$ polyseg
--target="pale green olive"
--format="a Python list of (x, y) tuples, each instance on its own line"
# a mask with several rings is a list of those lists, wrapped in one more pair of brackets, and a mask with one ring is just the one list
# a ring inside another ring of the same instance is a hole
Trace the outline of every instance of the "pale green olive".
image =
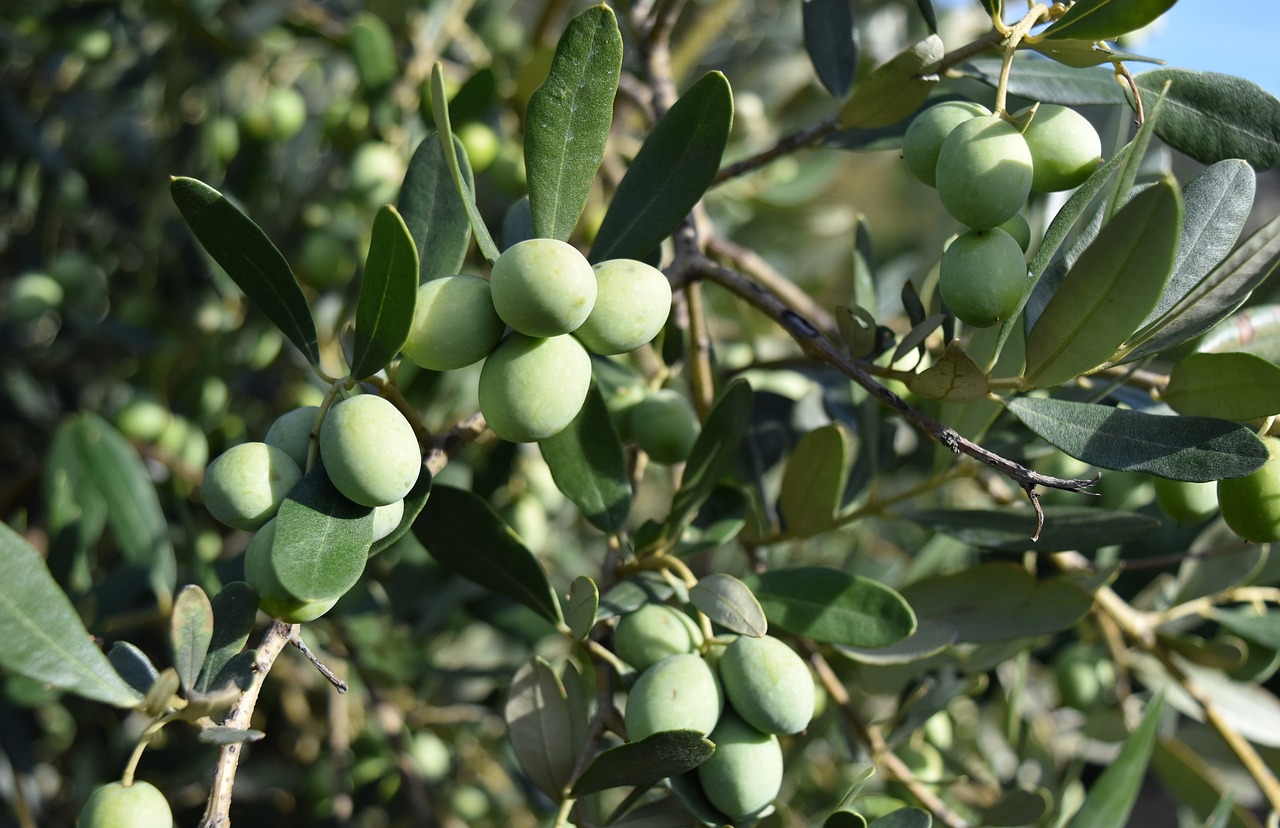
[(1032, 191), (1043, 193), (1073, 189), (1088, 179), (1101, 161), (1101, 142), (1097, 132), (1088, 120), (1073, 109), (1056, 104), (1041, 104), (1023, 134), (1033, 160)]
[(718, 809), (736, 822), (744, 822), (770, 805), (780, 792), (783, 774), (783, 755), (776, 735), (760, 732), (727, 708), (708, 738), (717, 746), (714, 754), (697, 768), (697, 775), (708, 800)]
[(654, 339), (666, 323), (670, 310), (672, 294), (669, 281), (662, 272), (645, 263), (628, 259), (618, 259), (597, 263), (593, 267), (597, 280), (597, 295), (591, 312), (574, 334), (589, 350), (599, 354), (619, 354), (634, 350)]
[(904, 135), (902, 153), (909, 170), (921, 181), (931, 187), (935, 186), (938, 157), (943, 141), (956, 126), (975, 117), (991, 115), (990, 110), (980, 104), (964, 101), (949, 101), (934, 105), (920, 113), (912, 122)]
[(585, 401), (591, 378), (591, 361), (585, 350), (572, 336), (565, 335), (546, 338), (535, 338), (516, 333), (504, 339), (485, 362), (479, 380), (479, 406), (489, 426), (499, 437), (512, 442), (535, 442), (557, 434), (576, 418)]
[(1262, 438), (1270, 457), (1259, 469), (1246, 476), (1220, 480), (1217, 485), (1218, 499), (1224, 521), (1231, 530), (1244, 539), (1255, 542), (1280, 542), (1280, 438), (1269, 436)]
[(120, 782), (113, 782), (97, 788), (86, 801), (77, 820), (77, 828), (173, 828), (172, 811), (163, 793), (152, 784), (135, 779), (129, 787)]
[(993, 228), (1012, 218), (1024, 204), (1030, 192), (1033, 175), (1032, 157), (1026, 141), (1016, 128), (995, 115), (975, 117), (956, 126), (944, 140), (938, 158), (936, 182), (939, 197), (948, 213), (962, 223), (976, 229)]
[(384, 398), (371, 394), (363, 394), (338, 402), (328, 411), (320, 430), (319, 445), (326, 472), (336, 488), (346, 497), (357, 504), (373, 507), (387, 505), (403, 498), (416, 482), (422, 466), (420, 449), (412, 427), (403, 414)]
[(264, 438), (264, 442), (285, 451), (302, 470), (306, 469), (311, 437), (311, 430), (314, 425), (320, 408), (314, 405), (295, 408), (283, 414), (275, 420), (269, 428)]
[(743, 635), (734, 640), (719, 659), (718, 669), (727, 700), (745, 721), (762, 732), (780, 734), (799, 732), (807, 727), (814, 711), (815, 699), (814, 683), (804, 662), (789, 646), (772, 636), (754, 637)]
[(967, 232), (954, 239), (944, 253), (940, 264), (939, 289), (943, 300), (958, 319), (973, 327), (989, 327), (1005, 321), (1016, 310), (1027, 282), (1027, 269), (1023, 253), (1017, 242), (1007, 233), (997, 228)]
[(621, 617), (614, 633), (615, 649), (619, 657), (637, 670), (644, 670), (666, 657), (677, 654), (694, 652), (702, 643), (703, 637), (697, 626), (687, 614), (669, 605), (649, 603)]
[(205, 506), (216, 519), (233, 528), (253, 530), (260, 527), (274, 516), (284, 498), (303, 476), (299, 467), (284, 451), (262, 442), (248, 442), (230, 448), (210, 463), (205, 471), (201, 489)]
[(420, 367), (438, 371), (457, 369), (477, 362), (492, 352), (502, 337), (505, 326), (494, 307), (489, 282), (474, 275), (450, 275), (428, 281), (419, 288), (413, 323), (407, 340), (402, 348), (405, 357)]
[(555, 239), (535, 238), (516, 243), (503, 252), (493, 265), (490, 281), (493, 304), (499, 316), (516, 331), (534, 337), (551, 337), (575, 331), (587, 318), (596, 301), (597, 279), (591, 265), (577, 249), (566, 243)]
[(690, 729), (709, 734), (717, 725), (724, 702), (722, 691), (713, 669), (699, 655), (687, 653), (667, 657), (642, 672), (628, 694), (625, 716), (627, 735), (632, 742), (661, 731), (679, 729)]

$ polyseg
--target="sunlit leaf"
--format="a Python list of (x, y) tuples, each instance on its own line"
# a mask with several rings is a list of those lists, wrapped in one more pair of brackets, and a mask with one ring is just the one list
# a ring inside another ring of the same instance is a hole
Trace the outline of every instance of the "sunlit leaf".
[(896, 591), (876, 581), (839, 570), (821, 567), (794, 567), (774, 570), (743, 579), (759, 601), (771, 625), (818, 641), (862, 647), (886, 646), (907, 637), (915, 629), (916, 621), (912, 608)]
[[(1070, 106), (1119, 104), (1125, 101), (1124, 92), (1116, 82), (1112, 71), (1100, 68), (1076, 68), (1020, 52), (1014, 59), (1007, 88), (1009, 94), (1033, 100)], [(976, 58), (957, 67), (961, 73), (994, 87), (998, 84), (1002, 62), (1001, 57)]]
[(577, 797), (612, 788), (645, 786), (664, 778), (680, 774), (697, 767), (714, 753), (715, 747), (701, 732), (694, 730), (659, 731), (643, 739), (609, 748), (597, 755), (574, 783), (571, 795)]
[(1259, 419), (1280, 413), (1280, 366), (1255, 356), (1243, 353), (1226, 353), (1216, 354), (1196, 353), (1188, 356), (1176, 365), (1169, 376), (1169, 382), (1160, 398), (1181, 414), (1215, 417), (1237, 421)]
[(1144, 27), (1157, 19), (1175, 4), (1176, 0), (1075, 0), (1063, 16), (1044, 31), (1043, 35), (1047, 39), (1111, 40)]
[(1107, 767), (1089, 791), (1084, 804), (1068, 824), (1068, 828), (1124, 828), (1138, 796), (1154, 746), (1163, 705), (1163, 695), (1157, 694), (1148, 705), (1136, 730), (1127, 738), (1118, 755)]
[(870, 128), (886, 126), (902, 120), (912, 113), (927, 99), (932, 88), (937, 82), (937, 76), (924, 76), (925, 69), (940, 61), (944, 53), (943, 42), (935, 33), (907, 48), (878, 68), (856, 85), (851, 96), (840, 112), (842, 126)]
[(1214, 609), (1211, 617), (1223, 627), (1242, 637), (1270, 648), (1280, 650), (1280, 611), (1270, 611), (1263, 613), (1248, 608), (1244, 609)]
[(767, 631), (767, 620), (759, 602), (745, 583), (731, 575), (723, 573), (715, 573), (701, 578), (689, 593), (691, 602), (713, 622), (734, 633), (755, 637), (763, 636)]
[(1137, 86), (1145, 96), (1154, 96), (1167, 81), (1173, 81), (1167, 94), (1163, 113), (1155, 126), (1156, 133), (1163, 141), (1204, 164), (1211, 164), (1227, 159), (1242, 159), (1261, 172), (1280, 164), (1280, 101), (1252, 81), (1231, 75), (1163, 67), (1136, 75)]
[(1151, 516), (1126, 512), (1115, 512), (1081, 506), (1050, 506), (1044, 508), (1044, 525), (1037, 541), (1031, 539), (1036, 529), (1036, 516), (1032, 510), (1007, 507), (960, 510), (924, 510), (906, 513), (909, 519), (971, 545), (1006, 552), (1050, 552), (1068, 550), (1092, 550), (1114, 544), (1121, 544), (1149, 534), (1160, 526), (1159, 519)]
[(358, 378), (368, 377), (382, 369), (401, 349), (408, 337), (413, 322), (419, 282), (419, 264), (416, 243), (395, 207), (385, 205), (378, 210), (373, 223), (369, 252), (361, 284), (357, 308), (351, 376)]
[(848, 437), (841, 425), (833, 423), (806, 433), (787, 460), (781, 486), (779, 508), (789, 533), (800, 538), (808, 538), (830, 529), (834, 525), (837, 512), (843, 500), (849, 456)]
[(174, 659), (174, 665), (184, 689), (194, 689), (201, 669), (204, 664), (213, 635), (214, 627), (213, 609), (205, 592), (198, 585), (188, 585), (179, 592), (175, 599), (170, 621), (170, 638)]
[(450, 123), (441, 65), (437, 62), (433, 67), (431, 78), (432, 100), (432, 112), (438, 138), (443, 151), (444, 160), (468, 218), (471, 229), (482, 254), (490, 264), (498, 259), (499, 251), (483, 220), (476, 202), (473, 177), (465, 152), (460, 143), (454, 139)]
[(986, 399), (989, 392), (988, 377), (966, 352), (958, 340), (953, 340), (947, 347), (942, 356), (928, 368), (910, 378), (907, 383), (909, 389), (914, 393), (925, 398), (957, 403), (968, 403)]
[(275, 536), (269, 559), (271, 570), (279, 584), (287, 594), (306, 601), (336, 600), (354, 585), (364, 570), (372, 537), (372, 509), (352, 503), (339, 492), (329, 479), (322, 464), (318, 463), (289, 493), (281, 505), (275, 519)]

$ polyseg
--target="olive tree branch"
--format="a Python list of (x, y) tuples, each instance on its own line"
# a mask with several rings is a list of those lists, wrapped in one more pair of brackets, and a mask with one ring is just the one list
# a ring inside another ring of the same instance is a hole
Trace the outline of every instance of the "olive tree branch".
[(763, 167), (781, 157), (805, 148), (818, 146), (824, 138), (838, 130), (840, 126), (840, 117), (837, 113), (817, 123), (780, 138), (774, 145), (765, 150), (721, 168), (714, 179), (714, 183), (718, 184)]

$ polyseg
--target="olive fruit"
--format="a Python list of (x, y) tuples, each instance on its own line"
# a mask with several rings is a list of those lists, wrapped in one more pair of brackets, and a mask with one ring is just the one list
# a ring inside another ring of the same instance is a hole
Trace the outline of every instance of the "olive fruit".
[(403, 498), (416, 482), (422, 465), (419, 446), (412, 427), (408, 421), (392, 403), (377, 395), (363, 394), (340, 401), (332, 407), (325, 417), (319, 435), (320, 453), (330, 480), (343, 495), (357, 504), (373, 507), (387, 505)]
[(584, 256), (569, 244), (555, 239), (535, 238), (516, 243), (503, 252), (494, 263), (490, 279), (493, 304), (499, 316), (516, 331), (534, 337), (549, 337), (574, 332), (587, 318), (595, 304), (597, 289), (596, 274)]
[(306, 470), (310, 443), (310, 435), (320, 408), (314, 405), (295, 408), (283, 414), (275, 420), (269, 428), (264, 438), (265, 443), (285, 451), (301, 470)]
[(629, 692), (625, 712), (625, 721), (628, 739), (637, 741), (657, 732), (678, 729), (690, 729), (709, 734), (718, 724), (724, 704), (723, 692), (712, 668), (699, 655), (687, 653), (667, 657), (642, 672)]
[(1156, 477), (1153, 481), (1156, 503), (1164, 513), (1178, 524), (1194, 524), (1206, 520), (1218, 511), (1217, 485), (1214, 481), (1201, 483), (1173, 480)]
[(153, 785), (144, 781), (136, 780), (128, 787), (121, 782), (113, 782), (97, 788), (84, 804), (76, 823), (78, 828), (172, 828), (174, 823), (170, 807), (163, 793)]
[(1075, 642), (1063, 648), (1054, 659), (1053, 665), (1062, 705), (1080, 710), (1089, 710), (1098, 704), (1103, 694), (1103, 688), (1097, 666), (1099, 662), (1098, 655), (1091, 647), (1081, 642)]
[(372, 536), (371, 541), (375, 542), (381, 540), (391, 534), (399, 525), (404, 513), (404, 500), (399, 500), (391, 504), (375, 507), (373, 511)]
[(462, 144), (466, 153), (468, 161), (474, 173), (482, 173), (491, 166), (501, 150), (501, 140), (496, 132), (484, 122), (472, 122), (461, 125), (454, 133)]
[(999, 225), (997, 229), (1003, 230), (1015, 239), (1024, 254), (1028, 251), (1031, 241), (1031, 229), (1027, 220), (1021, 213), (1017, 213), (1013, 217)]
[(1022, 134), (1031, 154), (1033, 164), (1032, 191), (1043, 193), (1073, 189), (1088, 179), (1101, 161), (1101, 143), (1098, 133), (1087, 119), (1071, 108), (1054, 104), (1041, 104)]
[(516, 333), (505, 338), (484, 363), (478, 385), (479, 406), (489, 426), (499, 437), (512, 442), (534, 442), (554, 435), (567, 426), (582, 408), (591, 380), (591, 361), (585, 350), (572, 336), (565, 335), (539, 339)]
[(815, 696), (814, 683), (803, 660), (786, 644), (771, 636), (753, 637), (743, 635), (728, 646), (719, 660), (719, 673), (728, 702), (744, 720), (758, 730), (767, 733), (796, 733), (806, 728), (814, 712)]
[(394, 201), (405, 176), (407, 165), (400, 152), (389, 144), (378, 142), (368, 142), (361, 145), (352, 156), (350, 167), (350, 185), (352, 190), (363, 197), (368, 204), (379, 205)]
[(962, 223), (976, 229), (988, 229), (1004, 223), (1017, 213), (1029, 195), (1033, 174), (1032, 157), (1026, 141), (1016, 128), (996, 115), (975, 117), (956, 126), (944, 140), (938, 156), (936, 183), (939, 196), (947, 212)]
[(1217, 485), (1217, 495), (1223, 518), (1230, 529), (1244, 539), (1255, 542), (1272, 542), (1280, 540), (1280, 438), (1267, 436), (1262, 438), (1270, 457), (1260, 468), (1245, 476), (1220, 480)]
[(980, 104), (964, 101), (948, 101), (932, 106), (919, 114), (908, 127), (903, 139), (902, 153), (909, 170), (921, 181), (931, 187), (935, 186), (938, 156), (944, 140), (956, 126), (975, 117), (991, 115), (990, 110)]
[(730, 710), (726, 710), (716, 727), (707, 737), (717, 746), (712, 756), (697, 767), (697, 775), (708, 800), (736, 823), (744, 821), (763, 810), (776, 798), (781, 788), (783, 773), (783, 757), (777, 736), (756, 730)]
[(694, 622), (686, 613), (668, 605), (651, 603), (621, 617), (614, 632), (614, 642), (617, 655), (637, 670), (644, 670), (662, 659), (672, 655), (694, 652), (702, 643), (703, 635)]
[(661, 271), (645, 263), (628, 259), (618, 259), (597, 263), (593, 267), (597, 281), (596, 300), (590, 313), (574, 334), (589, 350), (599, 354), (618, 354), (632, 351), (655, 338), (665, 324), (669, 314), (672, 294), (669, 281)]
[(495, 349), (506, 327), (494, 308), (489, 282), (474, 275), (452, 275), (434, 279), (423, 284), (419, 289), (412, 327), (402, 350), (407, 359), (422, 368), (439, 371), (456, 369), (478, 362)]
[(654, 462), (667, 465), (686, 460), (699, 434), (700, 424), (692, 405), (684, 396), (672, 389), (659, 389), (645, 397), (632, 408), (629, 417), (629, 430), (631, 438)]
[(940, 265), (939, 288), (942, 299), (958, 319), (973, 327), (989, 327), (1004, 321), (1017, 310), (1027, 278), (1027, 269), (1023, 253), (1017, 241), (1003, 230), (993, 228), (988, 230), (971, 230), (954, 239), (944, 252)]
[(125, 404), (115, 415), (115, 426), (128, 438), (144, 442), (153, 442), (158, 439), (173, 418), (168, 408), (154, 401), (143, 398), (136, 398)]
[(301, 470), (285, 451), (262, 442), (249, 442), (234, 446), (221, 454), (206, 468), (201, 488), (205, 506), (217, 520), (233, 528), (251, 530), (258, 529), (275, 514), (284, 498), (302, 477)]
[(276, 573), (272, 560), (276, 529), (276, 520), (272, 519), (254, 534), (245, 550), (243, 560), (245, 581), (257, 592), (260, 607), (267, 615), (287, 623), (302, 623), (314, 620), (323, 615), (336, 604), (338, 597), (320, 600), (307, 598), (295, 595), (282, 585)]

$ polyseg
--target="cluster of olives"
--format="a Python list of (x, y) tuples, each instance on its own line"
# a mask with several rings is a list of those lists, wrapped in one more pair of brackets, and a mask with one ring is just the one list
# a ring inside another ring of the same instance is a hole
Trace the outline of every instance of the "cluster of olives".
[[(705, 641), (700, 629), (687, 614), (666, 604), (648, 604), (620, 618), (613, 638), (618, 656), (641, 672), (629, 691), (625, 714), (627, 737), (634, 741), (665, 730), (692, 729), (705, 733), (716, 746), (715, 753), (692, 773), (708, 801), (735, 822), (746, 820), (768, 807), (780, 791), (784, 761), (777, 735), (800, 732), (814, 715), (815, 686), (802, 659), (782, 641), (770, 636), (739, 636), (725, 647)], [(702, 654), (713, 655), (714, 663)]]
[(1043, 104), (1004, 118), (973, 102), (949, 101), (928, 108), (914, 119), (904, 136), (903, 157), (912, 173), (926, 184), (936, 188), (943, 206), (953, 217), (970, 228), (947, 247), (940, 263), (939, 289), (944, 301), (959, 320), (976, 327), (988, 327), (1004, 321), (1017, 309), (1026, 281), (1025, 254), (1030, 241), (1029, 226), (1018, 213), (1031, 192), (1068, 191), (1084, 182), (1101, 161), (1101, 144), (1096, 131), (1084, 117), (1064, 106)]
[(499, 437), (514, 442), (535, 442), (552, 436), (567, 426), (581, 410), (591, 381), (591, 361), (587, 350), (604, 355), (628, 352), (652, 340), (665, 324), (671, 304), (670, 284), (659, 270), (638, 261), (620, 258), (591, 265), (577, 249), (562, 241), (538, 238), (516, 243), (501, 254), (494, 264), (489, 281), (472, 275), (447, 276), (426, 282), (420, 287), (412, 329), (402, 352), (409, 361), (428, 370), (451, 370), (485, 360), (479, 380), (479, 405), (490, 427)]
[(174, 823), (170, 807), (163, 793), (150, 783), (135, 780), (129, 785), (119, 782), (113, 782), (97, 788), (84, 804), (76, 823), (79, 828), (120, 828), (124, 826), (136, 826), (140, 828), (172, 828)]
[[(202, 486), (204, 505), (217, 520), (231, 527), (255, 532), (245, 552), (245, 578), (258, 592), (261, 609), (274, 617), (292, 623), (313, 620), (329, 610), (342, 595), (295, 595), (278, 581), (273, 563), (276, 514), (286, 496), (302, 478), (311, 452), (312, 436), (321, 409), (309, 405), (285, 413), (271, 425), (263, 442), (248, 442), (231, 447), (207, 466)], [(405, 498), (416, 482), (421, 468), (421, 452), (412, 426), (396, 407), (380, 396), (364, 394), (338, 401), (327, 411), (317, 433), (318, 454), (315, 459), (337, 491), (353, 503), (373, 510), (373, 542), (387, 536), (400, 524)]]

